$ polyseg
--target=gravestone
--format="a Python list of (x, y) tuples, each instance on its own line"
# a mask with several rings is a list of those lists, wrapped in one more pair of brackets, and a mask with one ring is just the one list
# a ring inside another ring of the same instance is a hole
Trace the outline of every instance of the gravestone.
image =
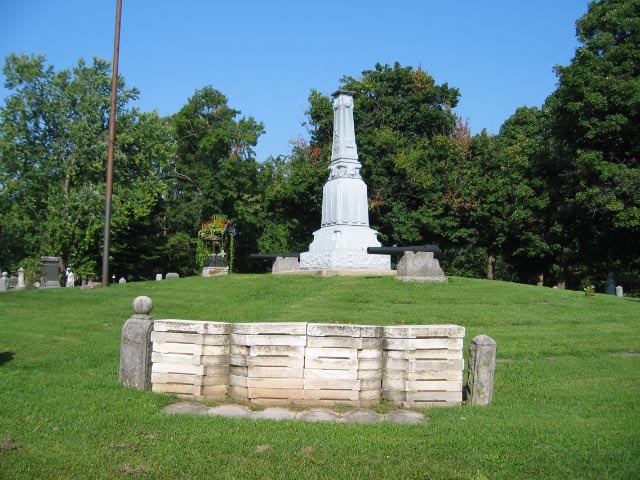
[(56, 256), (41, 256), (40, 259), (43, 272), (43, 280), (40, 288), (60, 288), (60, 267), (59, 265), (61, 258)]
[(309, 247), (309, 251), (300, 254), (300, 270), (333, 269), (391, 270), (390, 255), (372, 255), (367, 253), (367, 247), (377, 247), (381, 245), (377, 238), (377, 232), (369, 228), (367, 187), (360, 174), (361, 165), (358, 158), (353, 117), (353, 93), (345, 91), (338, 91), (333, 94), (334, 124), (331, 162), (329, 166), (329, 178), (323, 189), (322, 215), (321, 228), (313, 233), (314, 239)]
[(179, 274), (174, 272), (170, 272), (166, 274), (165, 279), (179, 279)]
[(24, 290), (26, 287), (24, 274), (24, 270), (25, 269), (21, 268), (18, 271), (18, 281), (16, 286), (16, 290)]
[(623, 291), (623, 287), (621, 286), (617, 286), (616, 289), (616, 296), (621, 297), (625, 296), (624, 295)]
[(0, 291), (5, 291), (9, 290), (10, 282), (9, 278), (8, 277), (8, 272), (4, 271), (6, 272), (2, 272), (2, 276), (0, 278)]
[(615, 277), (613, 273), (614, 272), (609, 272), (608, 276), (607, 277), (605, 288), (605, 294), (610, 295), (615, 295), (616, 293), (616, 284)]
[(163, 275), (160, 273), (158, 274), (156, 274), (156, 281), (161, 281), (163, 279)]
[(66, 286), (67, 288), (71, 288), (75, 286), (75, 274), (71, 271), (69, 271), (67, 275)]
[(118, 282), (120, 284), (126, 284), (127, 282), (127, 280), (123, 277), (121, 277)]

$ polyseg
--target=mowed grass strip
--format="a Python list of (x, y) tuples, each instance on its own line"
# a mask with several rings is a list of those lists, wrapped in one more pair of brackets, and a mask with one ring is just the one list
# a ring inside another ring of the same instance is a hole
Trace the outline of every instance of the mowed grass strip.
[[(511, 479), (516, 478), (637, 478), (640, 471), (640, 408), (640, 376), (640, 300), (605, 296), (588, 297), (576, 292), (451, 277), (449, 284), (405, 284), (390, 278), (232, 275), (218, 278), (197, 278), (116, 285), (102, 290), (57, 289), (0, 294), (0, 478), (351, 478)], [(174, 397), (124, 389), (118, 383), (120, 329), (131, 313), (131, 301), (138, 295), (149, 295), (154, 301), (153, 317), (237, 322), (296, 321), (383, 325), (455, 323), (467, 327), (465, 351), (472, 336), (487, 333), (499, 343), (494, 405), (483, 408), (466, 406), (426, 411), (430, 421), (422, 425), (316, 424), (162, 414), (162, 407), (175, 401)]]

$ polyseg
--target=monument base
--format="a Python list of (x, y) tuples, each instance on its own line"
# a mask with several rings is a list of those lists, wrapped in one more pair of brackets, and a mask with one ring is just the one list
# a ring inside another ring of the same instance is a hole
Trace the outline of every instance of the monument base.
[(438, 261), (435, 257), (433, 252), (418, 252), (406, 251), (398, 263), (397, 270), (397, 279), (402, 281), (417, 282), (438, 282), (447, 283), (448, 279), (441, 268)]
[(229, 267), (204, 267), (202, 270), (202, 277), (207, 277), (223, 275), (227, 275), (229, 271)]
[(377, 239), (377, 233), (367, 226), (347, 225), (332, 225), (323, 227), (314, 233), (314, 240), (309, 247), (309, 251), (300, 254), (300, 270), (321, 269), (352, 269), (375, 270), (391, 270), (391, 258), (387, 255), (374, 255), (366, 253), (367, 247), (381, 246)]

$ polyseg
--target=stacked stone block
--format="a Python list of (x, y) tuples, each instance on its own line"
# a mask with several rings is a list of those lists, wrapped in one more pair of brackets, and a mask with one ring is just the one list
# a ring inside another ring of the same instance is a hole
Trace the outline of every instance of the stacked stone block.
[(306, 335), (307, 323), (253, 323), (251, 324), (233, 324), (230, 381), (230, 394), (235, 398), (246, 399), (255, 404), (266, 405), (289, 403), (302, 403), (303, 399)]
[(333, 405), (337, 403), (347, 403), (359, 406), (365, 406), (377, 403), (381, 394), (382, 372), (382, 356), (381, 341), (382, 327), (368, 326), (321, 324), (308, 324), (307, 329), (307, 345), (305, 357), (304, 384), (304, 396), (305, 404), (324, 405)]
[(200, 399), (225, 396), (228, 390), (230, 367), (229, 360), (231, 347), (230, 338), (232, 325), (228, 323), (214, 322), (198, 322), (179, 320), (155, 320), (151, 339), (153, 343), (151, 380), (153, 392), (173, 393), (185, 398)]
[(454, 325), (385, 327), (329, 324), (274, 323), (231, 324), (225, 323), (176, 320), (156, 320), (152, 331), (151, 382), (153, 391), (171, 393), (196, 400), (222, 397), (226, 395), (255, 404), (266, 405), (298, 404), (327, 406), (343, 403), (362, 407), (377, 403), (381, 395), (388, 401), (408, 407), (423, 407), (460, 404), (462, 400), (463, 348), (464, 328)]
[(400, 404), (408, 408), (417, 408), (435, 406), (460, 404), (462, 400), (462, 379), (464, 366), (463, 353), (464, 327), (450, 325), (418, 326), (392, 326), (383, 328), (383, 398), (393, 403)]

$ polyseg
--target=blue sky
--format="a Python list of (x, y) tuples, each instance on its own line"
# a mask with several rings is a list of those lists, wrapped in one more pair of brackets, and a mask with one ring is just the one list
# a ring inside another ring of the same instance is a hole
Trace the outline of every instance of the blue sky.
[[(130, 85), (142, 90), (137, 106), (146, 111), (157, 109), (162, 116), (177, 112), (196, 90), (210, 84), (228, 97), (230, 106), (264, 123), (267, 133), (260, 138), (256, 151), (258, 161), (290, 151), (289, 140), (306, 135), (304, 111), (311, 88), (330, 95), (338, 86), (343, 75), (359, 77), (363, 70), (371, 69), (377, 63), (421, 67), (439, 82), (460, 89), (461, 99), (456, 112), (468, 121), (474, 134), (484, 129), (497, 134), (501, 124), (521, 105), (540, 106), (557, 85), (553, 65), (568, 65), (578, 44), (575, 35), (575, 21), (587, 11), (588, 0), (424, 0), (370, 1), (238, 0), (228, 1), (204, 0), (123, 0), (119, 71)], [(56, 69), (72, 68), (79, 58), (101, 57), (112, 61), (116, 0), (1, 0), (0, 56), (3, 60), (10, 53), (43, 53)], [(9, 93), (0, 85), (0, 99)]]

